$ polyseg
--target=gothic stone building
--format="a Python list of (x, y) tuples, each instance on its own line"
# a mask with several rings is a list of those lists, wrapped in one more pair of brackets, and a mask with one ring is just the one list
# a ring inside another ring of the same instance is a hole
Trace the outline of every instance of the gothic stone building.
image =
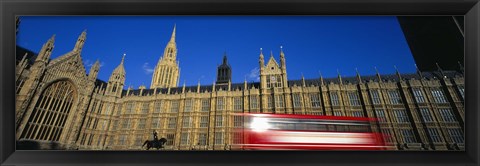
[(378, 118), (380, 123), (371, 125), (372, 130), (391, 135), (385, 139), (394, 150), (464, 150), (464, 76), (462, 67), (459, 71), (444, 71), (439, 67), (438, 72), (420, 72), (409, 74), (401, 74), (381, 75), (365, 76), (343, 77), (339, 74), (337, 78), (320, 78), (293, 80), (288, 80), (287, 75), (285, 53), (280, 51), (280, 63), (271, 55), (266, 64), (262, 51), (259, 56), (260, 82), (231, 83), (231, 67), (225, 57), (217, 72), (217, 81), (210, 85), (178, 86), (179, 70), (174, 30), (171, 38), (155, 69), (150, 88), (141, 85), (137, 90), (130, 87), (124, 90), (126, 74), (124, 67), (125, 55), (107, 82), (97, 79), (100, 66), (98, 60), (87, 73), (81, 57), (82, 48), (86, 40), (86, 31), (81, 33), (73, 50), (55, 59), (49, 59), (54, 47), (54, 36), (45, 43), (38, 55), (21, 48), (17, 48), (16, 89), (16, 134), (17, 142), (32, 141), (41, 145), (56, 143), (60, 149), (116, 150), (139, 150), (146, 139), (152, 140), (152, 131), (158, 132), (158, 136), (167, 138), (166, 150), (228, 150), (240, 142), (242, 135), (234, 130), (242, 125), (242, 118), (235, 113), (270, 113), (370, 117)]

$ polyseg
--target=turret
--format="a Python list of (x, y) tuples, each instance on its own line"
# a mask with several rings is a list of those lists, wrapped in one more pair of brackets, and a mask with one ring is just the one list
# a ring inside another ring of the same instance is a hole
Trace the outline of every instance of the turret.
[(358, 83), (361, 84), (363, 83), (360, 75), (357, 68), (355, 68), (356, 72), (356, 75)]
[(35, 63), (39, 62), (48, 63), (49, 60), (54, 47), (55, 35), (52, 35), (52, 36), (43, 46), (35, 61)]
[(89, 77), (89, 80), (95, 81), (97, 78), (100, 67), (100, 63), (98, 59), (91, 68), (89, 72), (88, 79)]
[(417, 66), (415, 63), (415, 65), (416, 71), (420, 78), (421, 79), (423, 79), (423, 76), (421, 72)]
[(81, 52), (83, 48), (86, 38), (86, 30), (84, 30), (78, 38), (76, 42), (75, 46), (73, 50), (75, 52)]
[(260, 49), (259, 62), (260, 70), (263, 70), (265, 64), (264, 61), (264, 57), (263, 52), (261, 47)]
[(383, 81), (379, 72), (375, 66), (374, 68), (376, 72), (376, 75), (379, 82), (383, 82)]
[(228, 64), (226, 52), (225, 51), (223, 58), (222, 64), (217, 67), (217, 79), (216, 83), (219, 84), (225, 84), (231, 81), (231, 68), (229, 64)]
[(402, 79), (401, 75), (396, 66), (397, 65), (394, 65), (395, 71), (396, 69), (396, 74), (400, 82)]
[(126, 54), (123, 54), (123, 56), (120, 64), (115, 68), (110, 77), (108, 82), (107, 89), (107, 94), (113, 96), (120, 97), (122, 92), (125, 80), (126, 73), (124, 67), (124, 61)]

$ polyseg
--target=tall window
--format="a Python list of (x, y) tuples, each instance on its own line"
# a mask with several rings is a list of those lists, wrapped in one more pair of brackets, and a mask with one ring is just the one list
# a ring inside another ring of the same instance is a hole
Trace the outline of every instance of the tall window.
[(388, 91), (391, 103), (392, 104), (402, 104), (402, 100), (398, 91), (396, 90), (392, 90)]
[(216, 105), (217, 109), (218, 110), (225, 110), (225, 97), (218, 97), (217, 100), (217, 107)]
[(401, 132), (403, 136), (405, 143), (413, 143), (415, 142), (415, 138), (412, 130), (408, 129), (401, 129)]
[(172, 129), (176, 128), (177, 118), (176, 117), (172, 117), (170, 118), (169, 119), (168, 124), (168, 128), (171, 129)]
[(320, 97), (318, 93), (312, 93), (314, 94), (310, 94), (311, 107), (314, 108), (319, 108), (321, 106)]
[(251, 95), (250, 98), (250, 105), (252, 109), (257, 109), (258, 107), (258, 96), (254, 95)]
[(353, 111), (352, 114), (354, 117), (363, 117), (364, 116), (362, 111)]
[(208, 118), (209, 120), (208, 116), (201, 116), (200, 119), (200, 128), (204, 128), (208, 127)]
[(242, 144), (243, 142), (243, 136), (241, 132), (234, 132), (233, 135), (233, 144)]
[(222, 127), (223, 125), (223, 116), (221, 115), (216, 115), (215, 122), (215, 126), (218, 127)]
[(338, 111), (333, 111), (334, 116), (343, 116), (342, 112), (337, 110)]
[(146, 119), (140, 119), (138, 125), (137, 124), (137, 129), (145, 129), (145, 127)]
[(462, 98), (464, 99), (464, 86), (460, 86), (459, 84), (458, 89), (458, 90)]
[(183, 145), (188, 145), (189, 139), (189, 133), (181, 133), (180, 144)]
[(378, 90), (370, 90), (371, 97), (373, 105), (374, 104), (381, 104), (381, 102), (379, 92)]
[(119, 120), (115, 120), (113, 123), (112, 130), (118, 130)]
[(122, 104), (120, 104), (117, 106), (117, 110), (116, 114), (117, 116), (121, 115), (122, 111)]
[(462, 133), (461, 129), (457, 128), (449, 128), (448, 131), (449, 134), (455, 143), (464, 143), (464, 142), (463, 131)]
[(143, 139), (141, 134), (138, 134), (137, 136), (136, 134), (135, 143), (134, 142), (135, 146), (141, 146), (143, 142), (142, 143)]
[(392, 135), (390, 134), (390, 130), (386, 128), (382, 128), (381, 130), (384, 136), (385, 143), (386, 142), (390, 142), (394, 141), (392, 139)]
[(191, 126), (191, 117), (187, 116), (185, 117), (183, 117), (183, 122), (181, 123), (183, 123), (182, 127), (185, 128), (190, 128)]
[(110, 115), (112, 107), (112, 105), (110, 104), (106, 104), (105, 108), (105, 112), (103, 113), (106, 115)]
[(154, 113), (159, 113), (163, 111), (161, 111), (162, 103), (161, 101), (160, 101), (156, 101), (154, 105)]
[(206, 112), (210, 111), (210, 103), (209, 99), (202, 99), (202, 112)]
[(421, 89), (419, 88), (413, 88), (413, 90), (412, 88), (415, 99), (417, 102), (418, 103), (425, 103), (425, 100)]
[(452, 114), (451, 109), (447, 108), (440, 108), (439, 111), (442, 118), (444, 122), (456, 122), (454, 115)]
[(437, 129), (435, 128), (428, 128), (428, 131), (429, 135), (433, 142), (441, 142), (441, 138), (439, 133)]
[(142, 108), (142, 114), (147, 114), (149, 111), (149, 104), (150, 103), (147, 102), (143, 103)]
[(376, 116), (379, 120), (381, 122), (386, 122), (386, 118), (385, 113), (383, 109), (375, 109)]
[(300, 94), (298, 93), (294, 93), (293, 96), (293, 107), (295, 108), (299, 108), (301, 107)]
[(398, 110), (393, 110), (396, 116), (397, 122), (404, 123), (408, 123), (409, 121), (409, 119), (405, 110), (401, 109), (396, 109)]
[(185, 110), (183, 111), (187, 112), (191, 112), (192, 110), (193, 100), (191, 99), (186, 99), (185, 102)]
[(205, 133), (199, 133), (198, 145), (207, 145), (207, 134)]
[(120, 135), (118, 140), (118, 144), (121, 145), (125, 145), (126, 141), (126, 135)]
[(167, 134), (167, 140), (166, 145), (173, 145), (174, 143), (175, 138), (175, 134)]
[(216, 132), (214, 133), (215, 135), (214, 144), (219, 145), (219, 144), (223, 144), (223, 132)]
[(271, 95), (268, 95), (267, 98), (267, 104), (268, 108), (272, 108), (273, 106), (273, 100)]
[(129, 102), (125, 105), (127, 105), (126, 108), (126, 112), (124, 113), (129, 114), (135, 113), (134, 112), (135, 103), (133, 102)]
[(171, 101), (170, 112), (173, 113), (177, 113), (179, 110), (179, 101), (175, 100), (173, 101)]
[(330, 92), (330, 95), (332, 106), (339, 106), (339, 100), (338, 93), (336, 92)]
[(357, 92), (348, 92), (349, 100), (350, 100), (350, 104), (353, 106), (360, 106), (360, 100)]
[(234, 127), (242, 127), (243, 125), (242, 126), (243, 122), (243, 116), (234, 116)]
[(428, 108), (421, 108), (419, 109), (423, 120), (425, 121), (423, 122), (433, 122), (433, 119)]
[(440, 88), (433, 88), (432, 87), (431, 92), (434, 98), (434, 101), (437, 103), (447, 103), (447, 101), (443, 92)]
[(284, 106), (284, 96), (282, 95), (275, 95), (275, 102), (276, 108), (283, 108)]
[(151, 128), (156, 129), (160, 127), (160, 118), (153, 118), (151, 124)]
[(243, 101), (242, 97), (235, 97), (234, 100), (234, 111), (242, 111), (243, 107)]
[(122, 129), (130, 129), (131, 127), (131, 119), (124, 119), (124, 121), (122, 125)]

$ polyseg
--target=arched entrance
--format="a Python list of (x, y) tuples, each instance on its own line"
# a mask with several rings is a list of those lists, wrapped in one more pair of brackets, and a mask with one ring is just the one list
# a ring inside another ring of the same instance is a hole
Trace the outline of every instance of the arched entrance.
[(71, 109), (73, 106), (77, 95), (77, 91), (75, 87), (72, 83), (68, 81), (63, 80), (55, 82), (50, 85), (43, 91), (39, 97), (31, 114), (20, 138), (23, 139), (44, 140), (49, 141), (58, 141), (62, 133), (65, 124)]

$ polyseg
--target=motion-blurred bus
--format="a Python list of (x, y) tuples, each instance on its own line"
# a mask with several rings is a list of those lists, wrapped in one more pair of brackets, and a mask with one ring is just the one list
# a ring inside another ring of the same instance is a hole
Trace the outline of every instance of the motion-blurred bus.
[(280, 114), (242, 114), (244, 121), (243, 127), (235, 132), (241, 133), (243, 140), (233, 149), (252, 150), (386, 150), (387, 148), (383, 140), (384, 135), (381, 133), (372, 132), (370, 125), (376, 123), (376, 119), (372, 118), (358, 117), (325, 116), (307, 115)]

